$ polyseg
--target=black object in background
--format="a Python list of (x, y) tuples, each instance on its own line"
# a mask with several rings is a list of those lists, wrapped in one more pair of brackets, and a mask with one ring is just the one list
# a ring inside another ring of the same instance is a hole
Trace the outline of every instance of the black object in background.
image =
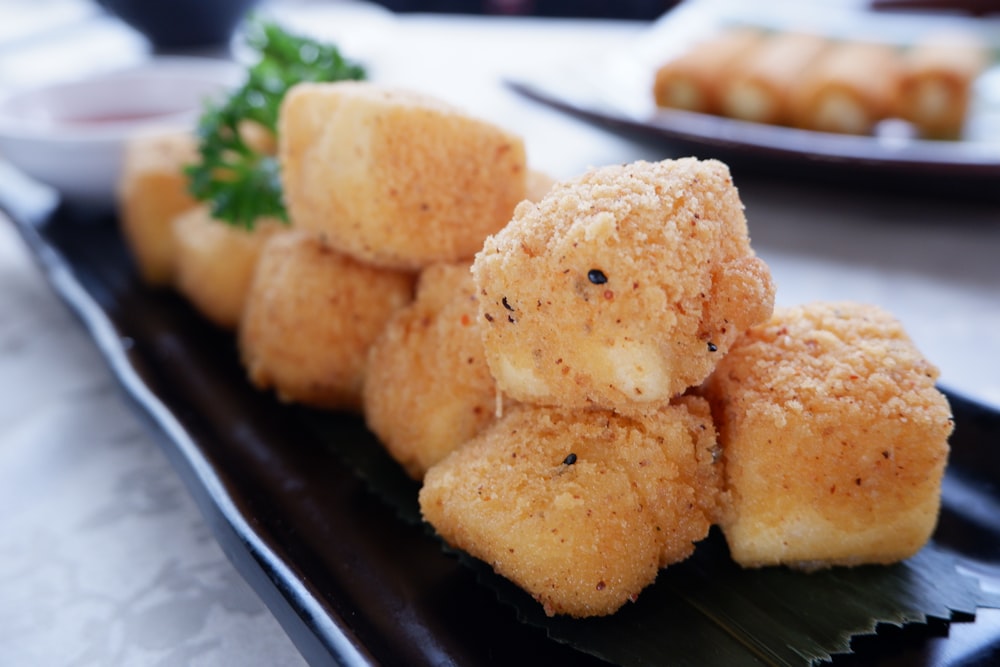
[(220, 46), (227, 43), (238, 24), (260, 0), (95, 0), (98, 4), (144, 35), (157, 51)]
[(676, 4), (678, 0), (379, 0), (380, 4), (396, 12), (433, 12), (448, 13), (529, 15), (555, 17), (617, 18), (648, 20), (657, 18)]

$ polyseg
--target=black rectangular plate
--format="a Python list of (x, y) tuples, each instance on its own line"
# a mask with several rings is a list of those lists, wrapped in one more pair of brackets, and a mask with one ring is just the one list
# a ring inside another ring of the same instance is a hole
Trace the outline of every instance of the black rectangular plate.
[[(263, 599), (311, 664), (591, 665), (604, 663), (548, 639), (541, 630), (518, 622), (514, 610), (502, 604), (422, 526), (402, 520), (335, 452), (337, 444), (322, 440), (297, 408), (282, 405), (246, 382), (231, 333), (214, 329), (173, 292), (150, 290), (139, 282), (112, 215), (96, 215), (59, 205), (53, 196), (8, 170), (0, 169), (0, 206), (11, 216), (54, 289), (83, 322), (128, 396), (150, 424), (232, 562)], [(1000, 516), (987, 510), (998, 502), (1000, 414), (951, 393), (957, 423), (941, 521), (934, 540), (991, 572), (1000, 571)], [(985, 665), (1000, 655), (1000, 614), (981, 614), (973, 622), (888, 632), (855, 643), (856, 655), (834, 660), (844, 664), (900, 664)], [(340, 441), (378, 446), (358, 416), (334, 415)]]

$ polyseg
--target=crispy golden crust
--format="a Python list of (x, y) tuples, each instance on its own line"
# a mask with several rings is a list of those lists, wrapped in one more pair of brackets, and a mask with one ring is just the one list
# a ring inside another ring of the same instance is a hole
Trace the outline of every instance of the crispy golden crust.
[(635, 404), (666, 400), (703, 380), (742, 330), (769, 317), (773, 304), (773, 287), (768, 269), (751, 251), (741, 203), (726, 166), (719, 162), (689, 159), (606, 167), (555, 186), (539, 204), (521, 203), (508, 227), (488, 239), (474, 261), (473, 272), (479, 292), (487, 360), (500, 388), (517, 400), (571, 407), (608, 407), (627, 410)]
[(733, 64), (731, 71), (722, 76), (721, 95), (722, 112), (730, 117), (764, 123), (781, 124), (792, 122), (789, 111), (791, 95), (802, 74), (828, 47), (828, 42), (822, 37), (809, 33), (787, 32), (771, 36), (739, 62)]
[(393, 313), (412, 300), (413, 276), (408, 273), (380, 269), (361, 264), (325, 245), (321, 239), (308, 232), (296, 230), (273, 237), (263, 249), (247, 298), (246, 307), (239, 328), (240, 351), (251, 382), (259, 388), (273, 387), (280, 399), (321, 407), (355, 409), (359, 407), (369, 348)]
[(914, 124), (923, 136), (944, 139), (958, 139), (965, 124), (974, 80), (985, 68), (989, 61), (989, 51), (976, 35), (952, 32), (929, 35), (914, 45), (903, 58), (903, 73), (896, 113)]
[(162, 286), (172, 284), (175, 272), (175, 248), (172, 224), (177, 216), (196, 207), (197, 203), (188, 192), (188, 180), (182, 170), (186, 165), (194, 163), (197, 157), (197, 142), (193, 134), (183, 133), (138, 134), (126, 144), (123, 157), (123, 171), (117, 192), (121, 231), (135, 261), (140, 275), (148, 284)]
[(360, 260), (391, 268), (416, 270), (433, 263), (471, 259), (486, 236), (502, 227), (525, 194), (525, 152), (522, 139), (489, 123), (473, 118), (428, 96), (359, 82), (342, 82), (330, 84), (299, 84), (288, 93), (282, 106), (279, 127), (279, 151), (286, 202), (294, 226), (326, 234), (332, 246)]
[(526, 178), (526, 182), (525, 199), (534, 202), (540, 201), (551, 189), (558, 182), (552, 176), (545, 172), (534, 169), (529, 169)]
[(762, 36), (759, 31), (745, 28), (735, 28), (711, 37), (695, 44), (688, 50), (660, 66), (654, 75), (653, 90), (654, 100), (659, 107), (677, 108), (704, 113), (719, 114), (722, 110), (722, 94), (720, 84), (731, 69), (747, 59), (761, 46)]
[(888, 45), (862, 42), (841, 42), (829, 49), (805, 71), (792, 97), (792, 122), (799, 127), (812, 130), (856, 134), (866, 134), (871, 132), (876, 124), (895, 110), (902, 73), (900, 62), (894, 49)]
[(235, 329), (241, 317), (256, 263), (262, 247), (269, 237), (284, 230), (285, 226), (278, 221), (261, 219), (251, 231), (212, 218), (208, 206), (199, 206), (181, 215), (173, 221), (176, 288), (208, 319), (225, 329)]
[(424, 516), (449, 543), (478, 557), (533, 595), (548, 613), (582, 617), (611, 614), (653, 581), (660, 568), (691, 555), (695, 542), (705, 537), (715, 516), (720, 471), (712, 461), (715, 441), (707, 404), (697, 399), (683, 399), (679, 404), (651, 409), (641, 418), (629, 418), (607, 411), (518, 406), (428, 472), (419, 498)]
[(394, 315), (371, 349), (363, 396), (363, 407), (368, 426), (413, 478), (421, 479), (428, 468), (475, 435), (494, 419), (496, 408), (496, 389), (485, 360), (477, 314), (477, 301), (468, 263), (433, 265), (422, 272), (414, 302)]
[(952, 422), (946, 398), (933, 386), (939, 372), (919, 354), (898, 321), (876, 307), (849, 303), (818, 304), (777, 309), (769, 323), (752, 328), (731, 350), (702, 389), (713, 405), (726, 465), (727, 503), (722, 525), (735, 560), (745, 567), (784, 563), (805, 568), (844, 564), (893, 562), (912, 555), (925, 543), (935, 526)]

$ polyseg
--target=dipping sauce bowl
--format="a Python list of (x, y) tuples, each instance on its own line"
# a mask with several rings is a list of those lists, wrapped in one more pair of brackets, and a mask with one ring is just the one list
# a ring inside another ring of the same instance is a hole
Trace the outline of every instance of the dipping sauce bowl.
[(129, 138), (140, 132), (193, 129), (209, 100), (221, 98), (241, 81), (241, 69), (232, 62), (206, 58), (159, 57), (118, 70), (96, 74), (83, 79), (16, 91), (0, 98), (0, 156), (29, 176), (58, 190), (65, 199), (86, 205), (107, 206), (113, 203), (116, 184), (121, 174), (123, 148)]

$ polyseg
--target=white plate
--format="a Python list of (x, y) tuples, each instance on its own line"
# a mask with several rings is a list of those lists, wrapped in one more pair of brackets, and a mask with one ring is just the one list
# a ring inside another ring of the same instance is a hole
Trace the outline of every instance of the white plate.
[(115, 187), (121, 173), (122, 151), (128, 139), (141, 132), (168, 130), (193, 130), (206, 102), (223, 94), (241, 81), (241, 69), (227, 61), (203, 58), (162, 57), (117, 70), (93, 75), (86, 78), (18, 91), (0, 99), (0, 156), (33, 178), (55, 188), (67, 199), (93, 205), (109, 205), (113, 200)]

